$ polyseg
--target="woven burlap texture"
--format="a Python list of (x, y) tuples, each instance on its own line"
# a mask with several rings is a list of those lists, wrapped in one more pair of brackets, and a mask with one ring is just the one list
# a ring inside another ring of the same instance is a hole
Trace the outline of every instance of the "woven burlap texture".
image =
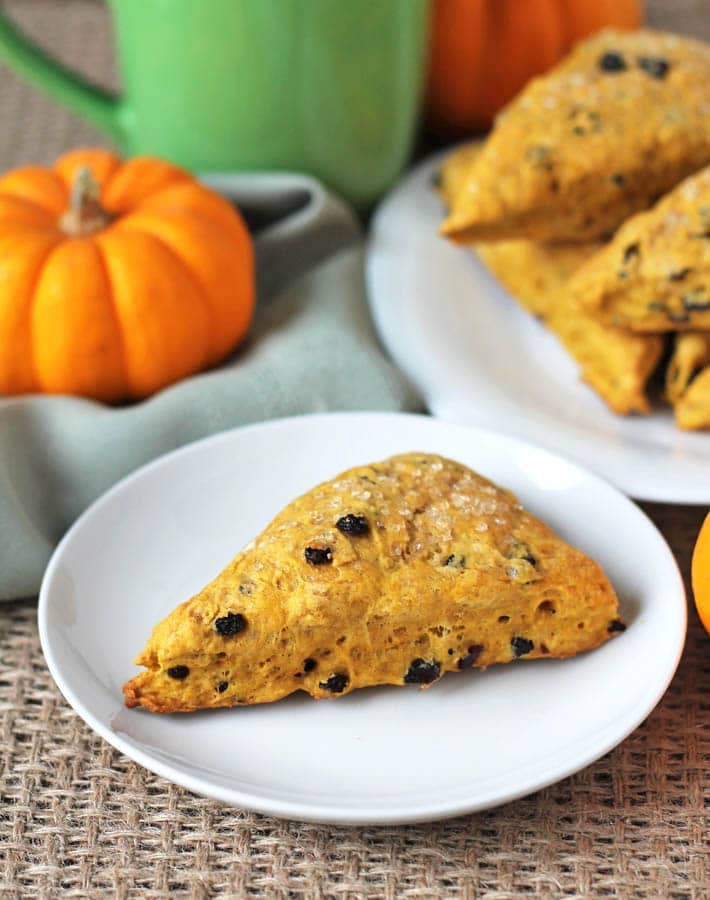
[[(2, 756), (0, 827), (0, 895), (4, 897), (272, 897), (482, 897), (500, 900), (521, 895), (540, 897), (686, 898), (700, 900), (710, 897), (709, 823), (710, 716), (710, 644), (692, 611), (686, 651), (671, 688), (647, 721), (614, 751), (579, 774), (537, 794), (489, 812), (432, 825), (352, 829), (283, 822), (200, 799), (133, 764), (92, 733), (65, 703), (49, 676), (39, 647), (34, 603), (0, 607), (0, 749)], [(32, 160), (49, 161), (66, 147), (100, 141), (100, 137), (2, 69), (0, 76), (0, 169)], [(25, 27), (69, 62), (106, 84), (113, 84), (105, 8), (93, 0), (13, 0), (4, 4)], [(687, 576), (691, 546), (704, 510), (649, 504), (644, 507), (665, 534)], [(652, 20), (695, 33), (710, 31), (710, 9), (705, 2), (650, 3)], [(634, 557), (630, 538), (629, 565), (644, 565)]]

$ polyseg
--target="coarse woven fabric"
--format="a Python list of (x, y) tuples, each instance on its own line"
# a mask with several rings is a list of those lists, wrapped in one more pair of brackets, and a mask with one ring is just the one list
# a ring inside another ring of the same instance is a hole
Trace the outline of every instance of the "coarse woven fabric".
[[(155, 898), (181, 897), (428, 898), (596, 897), (705, 900), (709, 896), (710, 642), (691, 610), (688, 641), (681, 665), (668, 693), (645, 723), (619, 747), (584, 771), (534, 795), (488, 812), (431, 825), (353, 829), (283, 822), (200, 799), (133, 764), (92, 733), (64, 702), (46, 669), (38, 643), (34, 603), (6, 603), (0, 610), (0, 895), (4, 898), (106, 897)], [(96, 133), (3, 70), (0, 74), (0, 169), (33, 159), (46, 163), (72, 145), (103, 142)], [(105, 7), (94, 0), (5, 0), (4, 7), (65, 60), (105, 83), (113, 84)], [(647, 503), (644, 508), (662, 530), (687, 577), (692, 545), (705, 510)], [(710, 4), (704, 0), (650, 0), (651, 23), (710, 37)]]
[[(64, 702), (46, 670), (37, 638), (34, 604), (9, 604), (0, 611), (0, 745), (3, 769), (0, 827), (0, 896), (37, 898), (114, 896), (122, 898), (227, 897), (429, 898), (590, 897), (707, 900), (710, 875), (708, 854), (710, 741), (710, 641), (692, 611), (687, 649), (671, 687), (649, 719), (615, 750), (580, 773), (534, 795), (490, 811), (445, 822), (405, 827), (337, 827), (285, 822), (200, 799), (133, 764), (90, 731)], [(687, 573), (690, 548), (703, 512), (647, 503), (646, 509), (661, 527)]]

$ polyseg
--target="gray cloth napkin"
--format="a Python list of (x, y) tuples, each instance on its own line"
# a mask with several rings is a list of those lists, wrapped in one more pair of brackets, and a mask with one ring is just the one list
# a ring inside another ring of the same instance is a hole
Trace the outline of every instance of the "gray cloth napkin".
[(78, 398), (39, 395), (0, 399), (0, 600), (31, 596), (38, 591), (45, 566), (58, 540), (80, 512), (116, 481), (147, 461), (186, 443), (232, 427), (281, 416), (329, 410), (419, 410), (419, 400), (401, 374), (385, 359), (373, 329), (366, 304), (363, 271), (363, 240), (351, 210), (313, 179), (297, 175), (214, 175), (205, 180), (239, 205), (254, 235), (257, 255), (258, 304), (254, 322), (246, 342), (220, 368), (191, 377), (143, 402), (123, 407), (110, 407)]

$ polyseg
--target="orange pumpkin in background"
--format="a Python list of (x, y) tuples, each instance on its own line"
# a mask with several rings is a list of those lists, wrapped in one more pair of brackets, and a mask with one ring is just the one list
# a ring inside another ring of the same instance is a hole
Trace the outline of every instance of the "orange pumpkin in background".
[(433, 0), (427, 101), (427, 116), (430, 129), (444, 136), (461, 135), (488, 127), (497, 111), (516, 95), (530, 78), (554, 65), (579, 39), (604, 27), (631, 29), (639, 26), (642, 18), (642, 4), (637, 0)]
[(182, 378), (221, 361), (246, 333), (254, 308), (254, 268), (252, 242), (241, 217), (229, 203), (181, 169), (159, 159), (140, 157), (125, 161), (105, 150), (78, 150), (61, 157), (52, 168), (30, 166), (14, 170), (0, 177), (0, 395), (40, 392), (76, 394), (107, 402), (142, 398)]

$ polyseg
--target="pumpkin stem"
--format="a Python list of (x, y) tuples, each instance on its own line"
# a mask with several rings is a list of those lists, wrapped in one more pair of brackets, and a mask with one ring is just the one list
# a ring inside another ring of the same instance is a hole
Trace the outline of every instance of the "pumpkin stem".
[(100, 202), (100, 188), (88, 166), (82, 166), (77, 170), (71, 189), (69, 208), (60, 219), (60, 226), (65, 234), (76, 237), (90, 235), (104, 229), (113, 220), (111, 214), (104, 209)]

